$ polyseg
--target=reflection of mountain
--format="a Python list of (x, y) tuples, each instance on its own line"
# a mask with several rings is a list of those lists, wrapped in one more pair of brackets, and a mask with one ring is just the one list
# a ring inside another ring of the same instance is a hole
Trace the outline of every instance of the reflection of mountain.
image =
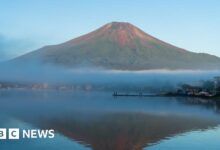
[(93, 150), (140, 150), (145, 147), (152, 143), (155, 143), (165, 138), (169, 137), (185, 132), (193, 130), (201, 129), (205, 129), (210, 126), (214, 126), (218, 123), (214, 121), (209, 121), (201, 119), (196, 118), (184, 117), (160, 115), (154, 115), (139, 113), (117, 113), (113, 114), (108, 114), (100, 116), (92, 116), (92, 114), (87, 114), (85, 118), (76, 116), (62, 118), (62, 117), (54, 119), (46, 119), (42, 122), (40, 122), (40, 126), (47, 128), (52, 128), (64, 135), (68, 137), (90, 146)]
[[(70, 92), (69, 94), (66, 92), (47, 92), (15, 91), (13, 92), (8, 90), (0, 93), (0, 97), (2, 98), (0, 108), (1, 115), (7, 114), (7, 115), (32, 125), (39, 128), (53, 129), (57, 132), (71, 139), (78, 141), (85, 145), (89, 145), (94, 150), (140, 150), (144, 147), (148, 146), (152, 143), (159, 142), (164, 139), (170, 137), (193, 130), (202, 129), (219, 125), (219, 116), (213, 112), (212, 107), (208, 108), (194, 104), (197, 106), (192, 106), (192, 103), (179, 103), (180, 98), (166, 98), (162, 97), (158, 98), (153, 97), (149, 98), (121, 98), (114, 99), (110, 94), (101, 92), (97, 93), (93, 92), (89, 93), (85, 92), (79, 94)], [(61, 143), (54, 143), (54, 145), (58, 145)], [(13, 125), (17, 128), (17, 123)], [(194, 101), (196, 99), (190, 99)]]
[(16, 60), (24, 61), (26, 64), (26, 61), (35, 61), (39, 60), (45, 63), (57, 64), (70, 67), (91, 67), (98, 67), (110, 69), (141, 70), (145, 69), (219, 69), (220, 63), (220, 58), (208, 54), (200, 53), (194, 53), (174, 46), (157, 39), (144, 32), (131, 24), (127, 23), (113, 22), (114, 23), (109, 23), (95, 31), (80, 37), (58, 45), (47, 46), (17, 58)]

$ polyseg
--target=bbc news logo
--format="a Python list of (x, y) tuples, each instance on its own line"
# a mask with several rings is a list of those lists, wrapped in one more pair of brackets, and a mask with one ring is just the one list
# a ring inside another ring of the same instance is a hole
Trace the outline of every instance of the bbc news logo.
[(53, 129), (45, 130), (35, 129), (25, 130), (21, 130), (17, 128), (10, 128), (8, 129), (4, 128), (0, 128), (0, 140), (10, 139), (11, 140), (18, 140), (22, 138), (23, 139), (36, 139), (40, 138), (40, 139), (44, 138), (48, 138), (51, 139), (55, 137), (55, 133)]

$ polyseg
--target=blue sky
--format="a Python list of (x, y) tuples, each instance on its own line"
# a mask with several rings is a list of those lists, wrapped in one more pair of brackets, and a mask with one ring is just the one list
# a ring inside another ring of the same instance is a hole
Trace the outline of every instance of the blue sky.
[(174, 0), (94, 0), (38, 0), (34, 1), (26, 0), (0, 0), (0, 60), (5, 60), (25, 53), (41, 47), (45, 45), (57, 44), (89, 32), (109, 22), (116, 21), (129, 22), (140, 28), (146, 32), (164, 41), (185, 49), (196, 52), (204, 52), (220, 56), (220, 1), (218, 0), (184, 0), (180, 1)]

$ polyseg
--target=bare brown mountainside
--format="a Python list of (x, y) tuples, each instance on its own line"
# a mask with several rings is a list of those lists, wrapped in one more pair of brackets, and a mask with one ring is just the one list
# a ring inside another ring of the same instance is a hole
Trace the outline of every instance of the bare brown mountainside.
[(58, 45), (47, 46), (26, 54), (15, 59), (12, 61), (26, 61), (39, 61), (45, 63), (49, 63), (72, 68), (79, 67), (95, 67), (107, 69), (136, 70), (159, 69), (208, 69), (208, 70), (220, 68), (220, 58), (215, 56), (203, 53), (196, 53), (185, 50), (162, 41), (146, 33), (140, 29), (129, 23), (119, 22), (113, 22), (107, 24), (100, 28), (92, 32)]

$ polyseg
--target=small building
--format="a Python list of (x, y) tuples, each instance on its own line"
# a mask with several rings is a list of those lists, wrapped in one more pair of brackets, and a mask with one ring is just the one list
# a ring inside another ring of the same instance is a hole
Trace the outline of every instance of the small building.
[(202, 91), (203, 88), (199, 86), (193, 86), (185, 84), (183, 85), (182, 86), (182, 90), (183, 90), (185, 94), (192, 95), (194, 95)]

